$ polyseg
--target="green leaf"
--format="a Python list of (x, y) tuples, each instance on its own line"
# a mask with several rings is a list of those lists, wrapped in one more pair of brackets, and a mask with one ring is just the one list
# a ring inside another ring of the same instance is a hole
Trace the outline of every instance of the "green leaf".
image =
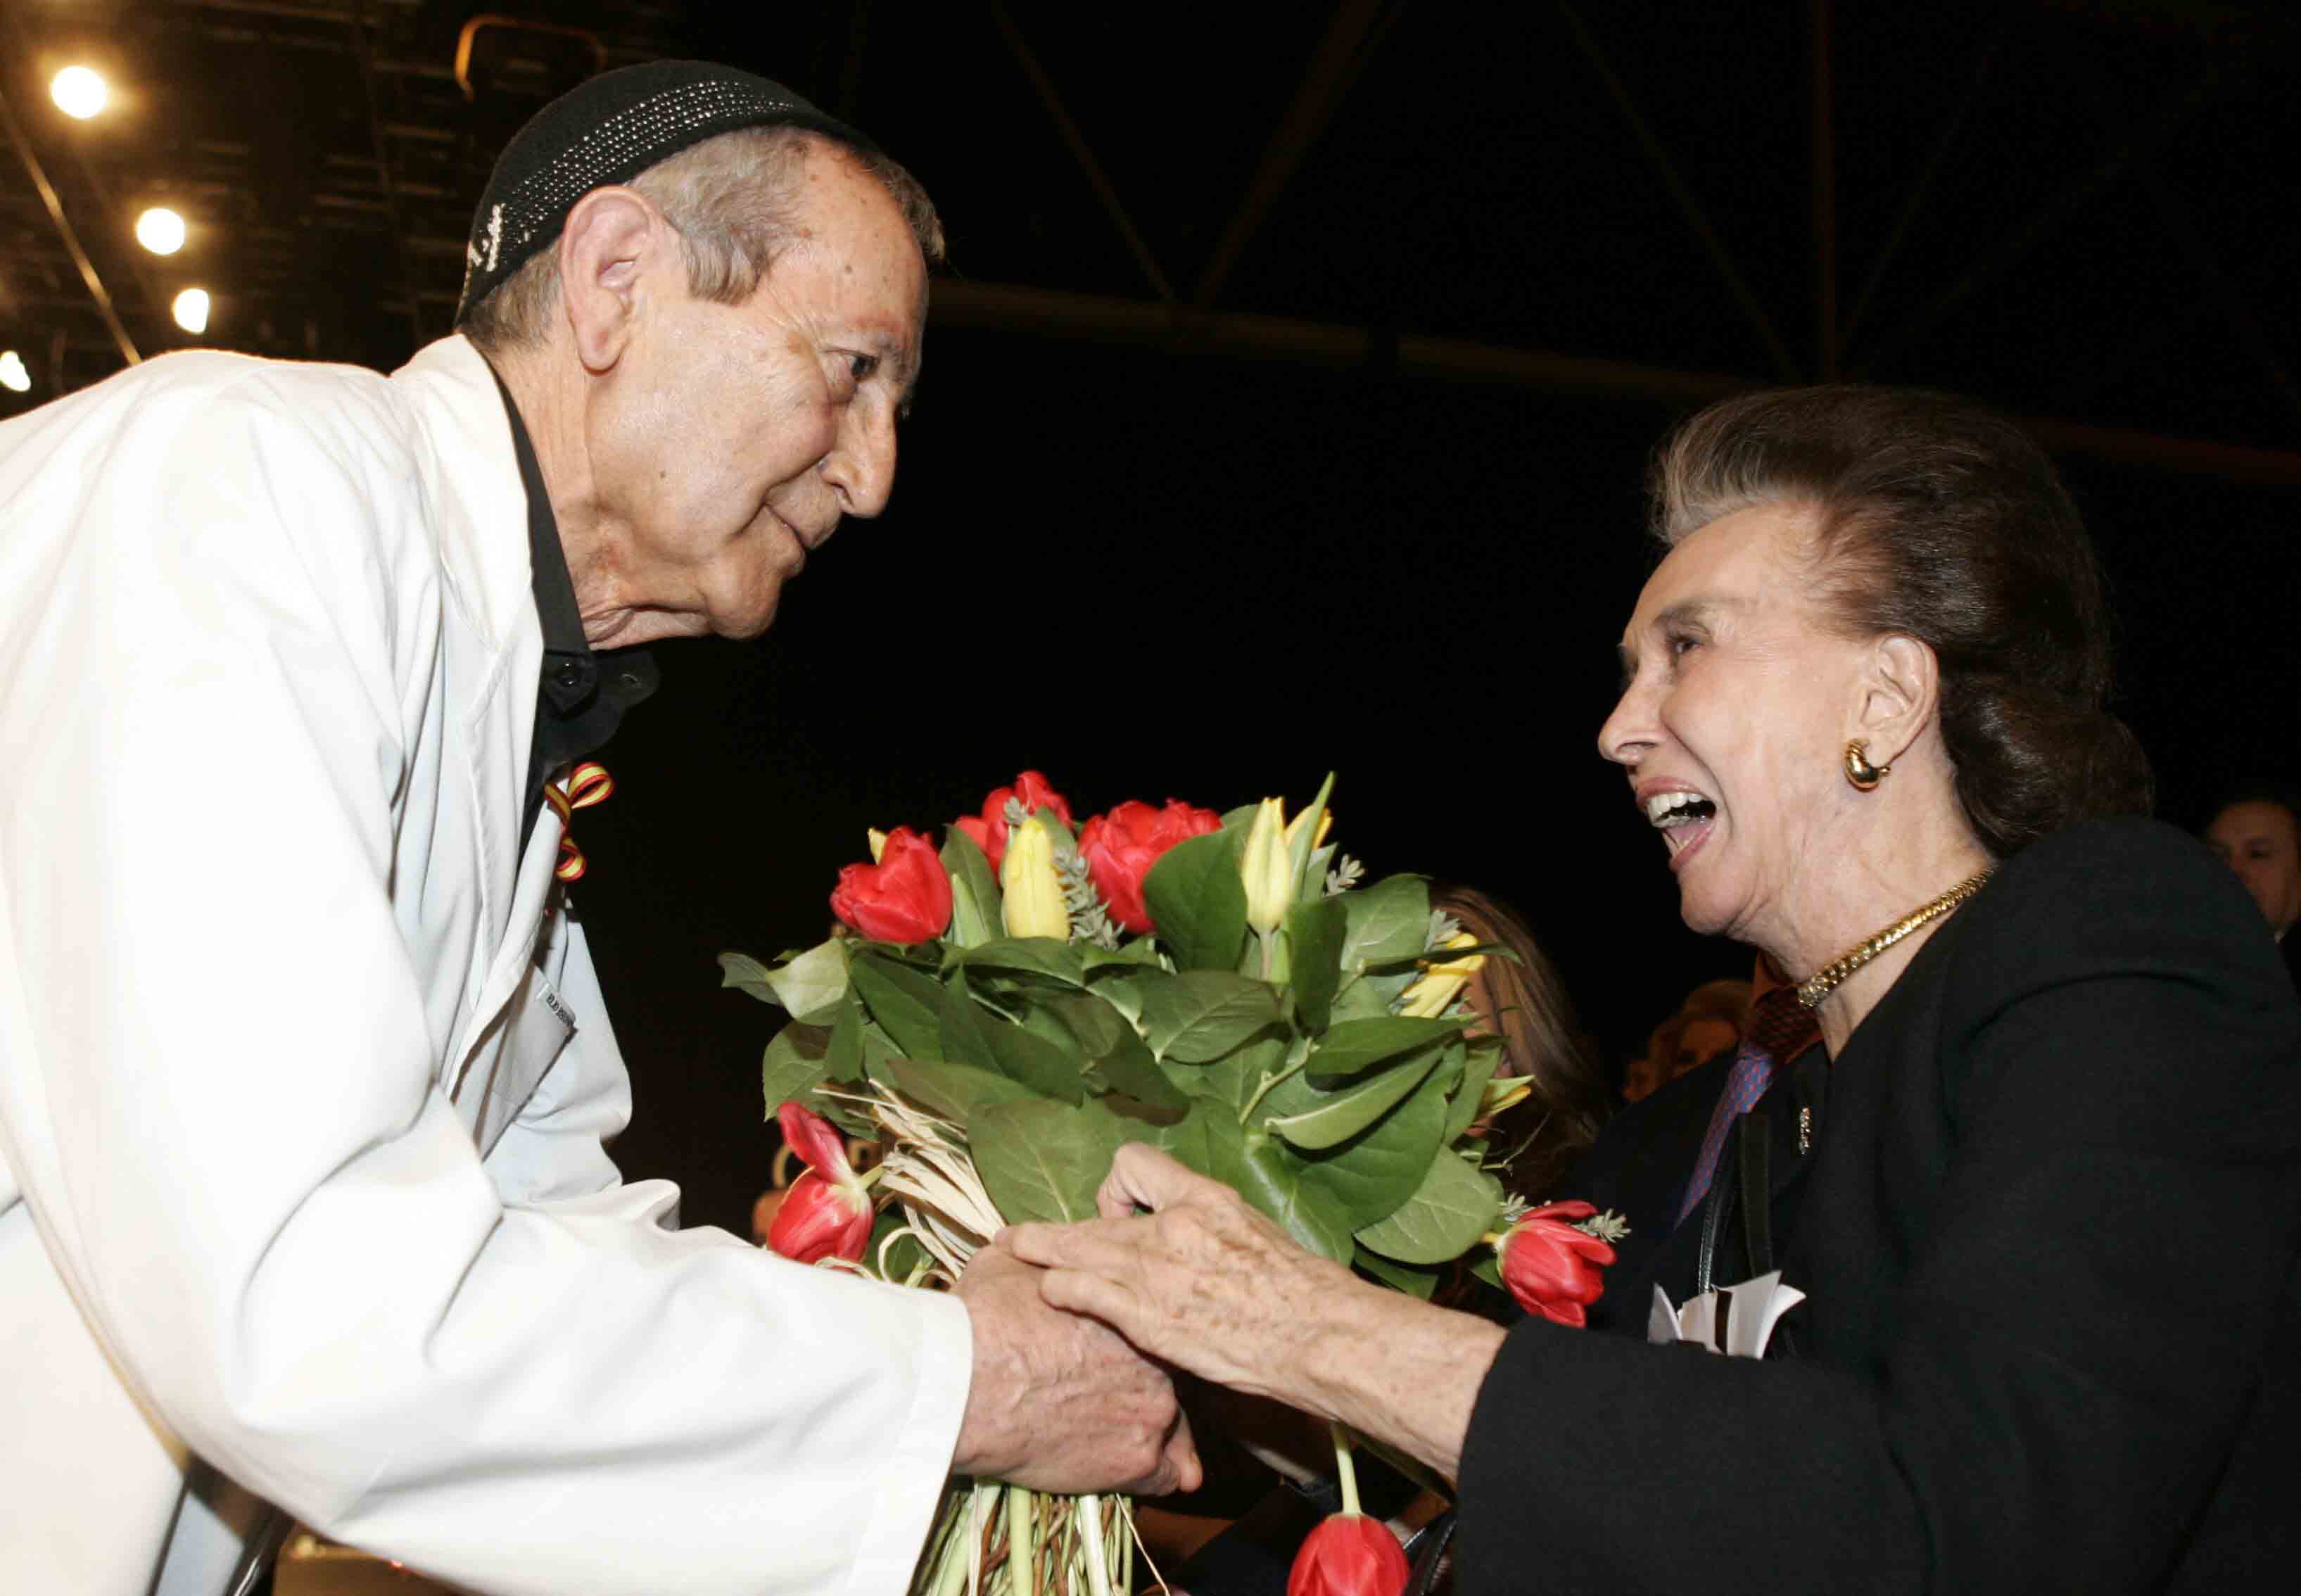
[(1005, 1023), (974, 1001), (963, 978), (952, 986), (940, 989), (939, 1047), (925, 1051), (925, 1056), (936, 1056), (994, 1073), (998, 1070), (986, 1032), (990, 1026)]
[(1433, 1162), (1416, 1192), (1391, 1216), (1358, 1233), (1357, 1239), (1370, 1249), (1405, 1264), (1439, 1264), (1459, 1257), (1495, 1226), (1502, 1207), (1500, 1182), (1450, 1152), (1442, 1152)]
[(1302, 1245), (1335, 1261), (1347, 1261), (1352, 1246), (1344, 1209), (1331, 1193), (1308, 1179), (1304, 1163), (1281, 1145), (1259, 1135), (1250, 1136), (1236, 1122), (1234, 1109), (1210, 1100), (1200, 1102), (1181, 1123), (1162, 1129), (1152, 1142), (1197, 1173), (1234, 1188), (1251, 1204), (1279, 1223)]
[(1295, 1041), (1283, 1027), (1272, 1026), (1227, 1055), (1204, 1066), (1185, 1067), (1176, 1072), (1177, 1082), (1186, 1092), (1226, 1103), (1235, 1115), (1259, 1089), (1264, 1076), (1283, 1072)]
[(1185, 1063), (1208, 1063), (1220, 1057), (1255, 1032), (1282, 1018), (1281, 992), (1267, 983), (1220, 971), (1194, 970), (1142, 985), (1143, 1035), (1157, 1057)]
[(1381, 1018), (1390, 1015), (1392, 1001), (1410, 983), (1411, 976), (1392, 977), (1363, 975), (1347, 980), (1333, 1004), (1329, 1023)]
[(1328, 1025), (1332, 1005), (1342, 978), (1341, 964), (1347, 924), (1347, 913), (1341, 899), (1324, 899), (1289, 909), (1284, 927), (1289, 948), (1293, 1000), (1298, 1023), (1303, 1030), (1315, 1033)]
[(723, 987), (735, 987), (766, 1002), (784, 1007), (795, 1019), (816, 1024), (829, 1017), (829, 1011), (846, 996), (849, 982), (848, 962), (842, 940), (834, 937), (772, 969), (741, 953), (725, 952), (717, 957), (723, 970)]
[(1329, 1096), (1322, 1104), (1304, 1111), (1268, 1119), (1266, 1127), (1298, 1149), (1315, 1150), (1334, 1147), (1369, 1127), (1424, 1082), (1438, 1061), (1438, 1052), (1433, 1049), (1378, 1071)]
[(1136, 1054), (1115, 1053), (1089, 1065), (1095, 1079), (1109, 1090), (1125, 1096), (1162, 1117), (1178, 1116), (1191, 1107), (1193, 1099), (1170, 1081), (1145, 1049)]
[(1125, 1038), (1133, 1037), (1137, 1046), (1142, 1045), (1129, 1019), (1118, 1008), (1098, 995), (1084, 994), (1055, 997), (1042, 1000), (1040, 1006), (1057, 1017), (1085, 1058), (1098, 1060), (1123, 1046)]
[(843, 1084), (858, 1084), (864, 1077), (863, 1015), (860, 1004), (852, 1002), (841, 1003), (830, 1032), (824, 1062), (828, 1077)]
[(1003, 898), (996, 878), (982, 848), (962, 830), (955, 824), (948, 829), (940, 858), (952, 882), (953, 913), (950, 939), (963, 948), (978, 947), (1001, 935)]
[(1151, 1139), (1153, 1143), (1200, 1174), (1217, 1181), (1226, 1178), (1217, 1171), (1234, 1166), (1243, 1157), (1243, 1131), (1236, 1121), (1234, 1107), (1209, 1101), (1196, 1103), (1186, 1116), (1176, 1124), (1163, 1128)]
[(1019, 1026), (993, 1021), (983, 1027), (999, 1073), (1043, 1095), (1076, 1106), (1086, 1098), (1086, 1086), (1081, 1061), (1059, 1047)]
[(1500, 1037), (1479, 1037), (1471, 1040), (1468, 1046), (1462, 1081), (1453, 1092), (1443, 1143), (1451, 1146), (1477, 1119), (1485, 1084), (1492, 1079), (1502, 1054), (1502, 1042)]
[(1292, 819), (1300, 823), (1289, 848), (1289, 868), (1300, 898), (1309, 902), (1318, 902), (1323, 890), (1323, 876), (1309, 876), (1308, 866), (1335, 780), (1334, 773), (1329, 772), (1311, 803)]
[(1096, 997), (1080, 996), (1047, 1005), (1069, 1029), (1101, 1083), (1156, 1110), (1179, 1113), (1189, 1107), (1190, 1099), (1160, 1066), (1144, 1041), (1121, 1015)]
[(1099, 969), (1111, 966), (1161, 968), (1158, 944), (1152, 937), (1144, 936), (1125, 940), (1116, 949), (1106, 949), (1090, 943), (1077, 944), (1076, 949), (1091, 977)]
[(931, 974), (874, 950), (857, 954), (850, 962), (850, 976), (855, 990), (887, 1036), (908, 1056), (941, 1056), (941, 1015), (944, 988)]
[(1217, 831), (1186, 840), (1168, 849), (1144, 875), (1142, 889), (1146, 907), (1158, 928), (1158, 937), (1181, 970), (1230, 970), (1236, 966), (1246, 935), (1246, 898), (1237, 865), (1237, 839), (1228, 832)]
[(1486, 1251), (1470, 1266), (1471, 1273), (1479, 1279), (1499, 1290), (1506, 1290), (1501, 1273), (1499, 1258), (1491, 1251)]
[(1234, 1141), (1222, 1137), (1211, 1138), (1209, 1149), (1217, 1167), (1213, 1177), (1234, 1187), (1249, 1202), (1279, 1223), (1301, 1246), (1337, 1262), (1347, 1262), (1352, 1251), (1351, 1235), (1340, 1203), (1316, 1182), (1306, 1181), (1304, 1163), (1284, 1146), (1258, 1132), (1248, 1132)]
[(1332, 1026), (1312, 1052), (1307, 1069), (1320, 1085), (1330, 1085), (1351, 1078), (1384, 1061), (1452, 1039), (1461, 1032), (1461, 1021), (1388, 1016), (1338, 1022)]
[(716, 957), (723, 971), (722, 988), (741, 990), (760, 1001), (774, 1007), (782, 1007), (782, 1000), (769, 979), (767, 967), (750, 956), (736, 951), (722, 951)]
[(1084, 1100), (1085, 1090), (1081, 1061), (1060, 1047), (1011, 1023), (977, 1003), (968, 992), (963, 976), (942, 991), (943, 1008), (940, 1026), (941, 1056), (1005, 1076), (1043, 1096), (1075, 1105)]
[(1360, 1246), (1354, 1252), (1353, 1264), (1375, 1280), (1427, 1301), (1434, 1295), (1439, 1278), (1435, 1271), (1396, 1263)]
[(1033, 1095), (1026, 1086), (1001, 1075), (949, 1060), (896, 1057), (885, 1060), (884, 1066), (891, 1085), (908, 1098), (967, 1130), (978, 1114), (999, 1104), (1028, 1099)]
[(1156, 1107), (1123, 1094), (1109, 1093), (1089, 1098), (1079, 1111), (1105, 1127), (1121, 1141), (1155, 1142), (1161, 1132), (1186, 1118), (1186, 1111)]
[(885, 1278), (900, 1285), (918, 1265), (932, 1262), (932, 1257), (913, 1233), (901, 1236), (887, 1246), (887, 1238), (908, 1223), (899, 1207), (891, 1205), (876, 1216), (862, 1262), (875, 1274), (881, 1270), (882, 1247), (885, 1246)]
[(1017, 972), (1047, 978), (1067, 987), (1078, 988), (1084, 986), (1084, 965), (1077, 952), (1067, 944), (1050, 938), (1013, 939), (1000, 938), (966, 952), (961, 958), (967, 968)]
[(994, 1204), (1008, 1224), (1034, 1220), (1070, 1222), (1096, 1216), (1095, 1197), (1119, 1143), (1105, 1120), (1040, 1099), (1028, 1099), (985, 1108), (970, 1129), (969, 1142), (975, 1166)]
[(763, 1092), (766, 1117), (772, 1118), (783, 1101), (803, 1099), (827, 1074), (826, 1054), (831, 1033), (819, 1026), (793, 1022), (786, 1024), (766, 1047), (762, 1068)]
[(1371, 965), (1415, 957), (1425, 950), (1430, 926), (1427, 885), (1421, 878), (1402, 875), (1391, 877), (1336, 899), (1345, 907), (1346, 929), (1340, 966), (1346, 978)]
[(1441, 1147), (1447, 1101), (1434, 1074), (1410, 1097), (1361, 1133), (1323, 1151), (1304, 1155), (1305, 1180), (1333, 1197), (1353, 1232), (1389, 1217), (1414, 1194)]
[(992, 1045), (992, 1058), (1007, 1079), (1019, 1081), (1043, 1097), (1058, 1097), (1067, 1104), (1086, 1102), (1086, 1071), (1078, 1058), (1043, 1037), (1035, 1037), (1019, 1025), (1008, 1025), (993, 1021), (982, 1031)]
[(1174, 975), (1161, 969), (1138, 965), (1121, 967), (1107, 965), (1090, 968), (1090, 991), (1125, 1016), (1130, 1024), (1140, 1024), (1145, 998), (1151, 989), (1176, 979)]

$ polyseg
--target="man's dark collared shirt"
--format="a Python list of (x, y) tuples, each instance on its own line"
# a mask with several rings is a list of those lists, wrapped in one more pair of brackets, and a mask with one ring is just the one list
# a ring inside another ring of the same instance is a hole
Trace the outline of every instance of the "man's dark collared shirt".
[(498, 378), (528, 506), (532, 591), (541, 625), (543, 656), (522, 826), (523, 851), (541, 809), (543, 783), (607, 743), (627, 709), (652, 694), (659, 680), (657, 665), (644, 648), (621, 649), (604, 658), (592, 651), (586, 638), (556, 522), (532, 443), (509, 392)]

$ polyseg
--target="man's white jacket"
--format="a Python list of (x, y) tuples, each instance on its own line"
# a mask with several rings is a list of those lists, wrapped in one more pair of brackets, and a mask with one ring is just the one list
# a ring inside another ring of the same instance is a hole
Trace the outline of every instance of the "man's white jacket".
[(949, 1464), (969, 1382), (969, 1328), (956, 1301), (784, 1263), (715, 1230), (674, 1231), (669, 1184), (622, 1185), (601, 1145), (627, 1121), (629, 1086), (583, 941), (553, 885), (559, 827), (550, 810), (517, 856), (540, 656), (523, 498), (503, 405), (481, 357), (450, 338), (392, 375), (206, 354), (171, 355), (0, 426), (0, 1591), (98, 1596), (220, 1590), (239, 1554), (214, 1505), (221, 1475), (330, 1533), (487, 1592), (898, 1592), (912, 1567)]

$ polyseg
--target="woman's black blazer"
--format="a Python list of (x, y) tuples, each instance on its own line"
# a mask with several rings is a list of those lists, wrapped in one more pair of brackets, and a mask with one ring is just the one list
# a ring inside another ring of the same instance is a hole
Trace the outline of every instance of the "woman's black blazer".
[(1809, 1294), (1795, 1360), (1746, 1361), (1527, 1321), (1515, 1327), (1482, 1388), (1465, 1448), (1457, 1557), (1461, 1592), (2221, 1592), (2294, 1578), (2301, 1558), (2301, 1511), (2289, 1490), (2301, 1435), (2301, 1004), (2236, 881), (2195, 841), (2155, 822), (2083, 823), (2025, 850), (1935, 934), (1834, 1060), (1809, 1155), (1778, 1163), (1775, 1212), (1785, 1276)]

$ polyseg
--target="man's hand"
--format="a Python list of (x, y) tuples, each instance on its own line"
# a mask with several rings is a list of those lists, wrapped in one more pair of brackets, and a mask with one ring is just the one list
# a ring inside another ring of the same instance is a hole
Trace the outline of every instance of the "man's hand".
[(973, 1379), (953, 1463), (954, 1472), (1000, 1479), (1036, 1489), (1076, 1492), (1114, 1491), (1150, 1497), (1198, 1487), (1201, 1467), (1167, 1376), (1102, 1324), (1048, 1307), (1040, 1297), (1039, 1272), (999, 1246), (989, 1246), (975, 1254), (957, 1290), (973, 1324)]

